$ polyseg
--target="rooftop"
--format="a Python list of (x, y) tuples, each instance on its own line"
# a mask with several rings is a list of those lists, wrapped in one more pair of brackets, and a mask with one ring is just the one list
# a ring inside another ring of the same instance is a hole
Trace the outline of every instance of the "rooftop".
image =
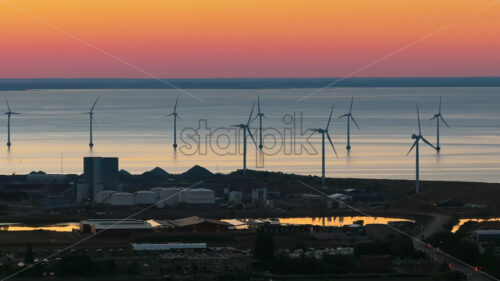
[(180, 219), (164, 221), (163, 220), (162, 225), (172, 227), (181, 227), (199, 224), (207, 222), (208, 223), (217, 224), (226, 226), (230, 226), (230, 224), (228, 223), (213, 219), (209, 219), (203, 218), (196, 216), (190, 216), (192, 217), (188, 217)]

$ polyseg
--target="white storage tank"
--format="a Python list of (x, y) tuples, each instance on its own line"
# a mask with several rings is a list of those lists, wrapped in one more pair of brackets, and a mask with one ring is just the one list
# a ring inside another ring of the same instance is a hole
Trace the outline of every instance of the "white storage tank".
[(186, 203), (187, 203), (187, 198), (189, 191), (189, 189), (183, 188), (185, 189), (181, 189), (179, 193), (179, 202)]
[(151, 205), (157, 203), (156, 194), (154, 191), (150, 191), (142, 190), (144, 191), (140, 191), (136, 192), (135, 197), (135, 204), (140, 205)]
[[(165, 206), (164, 202), (157, 202), (155, 206), (156, 208), (160, 209), (165, 207)], [(158, 199), (157, 201), (159, 201)]]
[(265, 188), (253, 189), (251, 193), (252, 198), (252, 202), (266, 201), (267, 199), (267, 188), (263, 187)]
[(96, 203), (103, 204), (109, 204), (112, 194), (116, 193), (115, 191), (111, 190), (105, 190), (97, 193), (94, 200), (95, 200)]
[(236, 203), (241, 203), (243, 200), (243, 196), (242, 192), (238, 191), (233, 191), (229, 192), (229, 199), (228, 201)]
[(134, 195), (130, 193), (124, 192), (117, 192), (113, 194), (112, 193), (110, 201), (110, 205), (115, 206), (133, 206), (134, 204)]
[(215, 202), (215, 192), (212, 190), (201, 188), (197, 189), (193, 189), (188, 191), (187, 194), (186, 203), (189, 204), (214, 204)]
[(161, 192), (160, 198), (163, 202), (164, 206), (177, 206), (180, 201), (180, 192), (184, 189), (182, 188), (172, 187), (170, 188), (163, 188)]
[(151, 191), (155, 193), (157, 199), (159, 199), (160, 198), (161, 190), (165, 189), (163, 188), (165, 187), (154, 187), (150, 189)]

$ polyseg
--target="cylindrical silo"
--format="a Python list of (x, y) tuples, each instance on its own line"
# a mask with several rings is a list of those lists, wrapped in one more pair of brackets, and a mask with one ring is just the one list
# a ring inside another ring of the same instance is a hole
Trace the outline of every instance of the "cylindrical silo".
[(162, 200), (165, 206), (174, 206), (178, 205), (180, 196), (180, 192), (182, 191), (182, 188), (170, 187), (172, 188), (165, 188), (161, 191), (160, 200)]
[(125, 192), (116, 192), (111, 195), (110, 204), (110, 205), (115, 206), (133, 206), (135, 202), (133, 194)]
[(150, 189), (153, 192), (155, 192), (156, 198), (159, 199), (160, 199), (161, 190), (165, 189), (163, 188), (165, 187), (154, 187)]
[(242, 192), (238, 191), (233, 191), (229, 192), (229, 199), (228, 201), (236, 203), (241, 203), (243, 199), (243, 195)]
[(215, 192), (212, 190), (201, 188), (197, 189), (193, 189), (188, 191), (187, 194), (186, 203), (191, 204), (211, 204), (215, 203)]
[(97, 193), (95, 197), (95, 202), (101, 204), (109, 204), (112, 194), (116, 193), (115, 191), (111, 190), (105, 190)]
[(138, 205), (151, 205), (157, 203), (156, 194), (154, 191), (149, 191), (143, 190), (141, 191), (136, 192), (135, 197), (135, 204)]

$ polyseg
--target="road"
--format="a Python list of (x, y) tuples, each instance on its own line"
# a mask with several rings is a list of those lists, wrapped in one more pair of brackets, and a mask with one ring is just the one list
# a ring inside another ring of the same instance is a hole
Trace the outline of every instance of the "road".
[[(420, 241), (414, 239), (413, 242), (415, 249), (423, 251), (437, 263), (441, 263), (446, 262), (447, 264), (451, 264), (451, 269), (454, 271), (458, 271), (463, 273), (468, 276), (468, 280), (475, 281), (489, 281), (493, 280), (497, 281), (499, 280), (488, 276), (481, 272), (477, 272), (473, 269), (450, 257), (438, 250), (430, 247)], [(425, 214), (432, 217), (433, 217), (433, 221), (423, 229), (423, 231), (417, 237), (429, 237), (437, 233), (442, 230), (444, 226), (450, 221), (450, 217), (446, 215), (436, 214)]]

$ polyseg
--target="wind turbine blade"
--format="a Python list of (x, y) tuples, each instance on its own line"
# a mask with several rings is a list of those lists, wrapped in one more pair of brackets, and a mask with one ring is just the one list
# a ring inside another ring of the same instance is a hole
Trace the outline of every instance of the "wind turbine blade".
[(333, 111), (334, 107), (334, 105), (332, 105), (332, 106), (329, 118), (327, 123), (326, 130), (328, 130), (330, 124)]
[(437, 118), (435, 115), (434, 117), (433, 117), (430, 119), (428, 120), (431, 121)]
[(353, 98), (352, 96), (350, 107), (349, 114), (352, 112), (353, 102)]
[(433, 148), (437, 150), (437, 148), (423, 137), (420, 138), (427, 144)]
[(249, 127), (246, 127), (246, 128), (248, 132), (248, 133), (256, 146), (257, 144)]
[(332, 147), (337, 158), (338, 158), (338, 155), (336, 151), (331, 138), (328, 132), (326, 132), (327, 137)]
[(443, 117), (440, 115), (440, 118), (447, 127), (450, 128), (450, 127)]
[(20, 115), (20, 113), (14, 112), (10, 112), (10, 114), (15, 115)]
[(344, 114), (342, 115), (341, 115), (337, 118), (342, 118), (347, 116), (350, 114)]
[(409, 150), (406, 155), (409, 155), (410, 153), (416, 145), (418, 141), (418, 138), (413, 144)]
[(251, 121), (252, 124), (259, 116), (260, 115), (256, 115)]
[(90, 112), (94, 112), (93, 111), (100, 97), (98, 97), (95, 101), (90, 111)]
[(253, 113), (254, 108), (255, 104), (256, 103), (253, 103), (251, 111), (247, 122), (246, 125), (249, 126), (249, 124), (250, 124)]
[(361, 128), (359, 126), (352, 115), (350, 115), (351, 120), (352, 120), (359, 130)]
[(419, 131), (419, 135), (421, 135), (421, 129), (420, 118), (419, 111), (418, 102), (416, 105), (417, 112), (418, 126)]
[(183, 121), (179, 116), (179, 115), (174, 116), (181, 121), (182, 123)]
[(7, 98), (5, 98), (6, 104), (8, 108), (8, 111), (11, 112), (11, 109), (9, 104)]
[(178, 102), (179, 95), (177, 95), (174, 107), (174, 113), (176, 113), (176, 110)]
[(174, 113), (172, 113), (167, 115), (164, 117), (169, 117), (174, 115)]

